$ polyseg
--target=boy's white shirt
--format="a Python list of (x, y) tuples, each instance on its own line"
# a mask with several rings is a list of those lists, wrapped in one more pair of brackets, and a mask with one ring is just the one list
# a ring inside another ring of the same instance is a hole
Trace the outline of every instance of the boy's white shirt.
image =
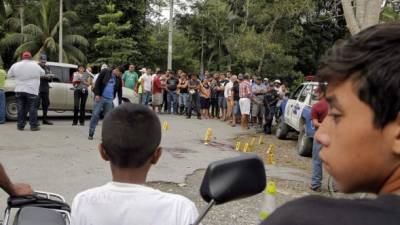
[(71, 225), (167, 225), (189, 225), (193, 223), (198, 216), (198, 212), (194, 203), (188, 199), (179, 195), (162, 192), (158, 190), (141, 185), (111, 182), (103, 186), (87, 190), (78, 194), (73, 201), (71, 214), (72, 218)]

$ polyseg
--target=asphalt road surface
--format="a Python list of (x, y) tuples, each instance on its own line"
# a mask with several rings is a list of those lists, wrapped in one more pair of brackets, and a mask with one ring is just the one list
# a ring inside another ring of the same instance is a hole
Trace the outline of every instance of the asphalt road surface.
[[(31, 132), (28, 125), (24, 131), (17, 131), (15, 122), (9, 122), (0, 126), (0, 159), (13, 181), (30, 183), (34, 189), (58, 193), (66, 197), (67, 202), (71, 203), (74, 196), (79, 192), (93, 187), (102, 185), (111, 180), (109, 165), (100, 158), (97, 147), (100, 141), (101, 123), (99, 123), (93, 142), (87, 139), (88, 135), (89, 115), (86, 121), (86, 126), (72, 126), (72, 120), (71, 113), (56, 113), (52, 112), (50, 120), (54, 122), (53, 126), (41, 126), (42, 130), (37, 132)], [(194, 118), (189, 120), (182, 116), (160, 115), (160, 123), (168, 122), (169, 130), (163, 130), (163, 136), (162, 140), (163, 154), (159, 163), (153, 167), (148, 176), (148, 185), (163, 191), (181, 194), (193, 200), (200, 211), (205, 205), (199, 194), (199, 188), (205, 169), (210, 162), (226, 158), (237, 156), (238, 152), (234, 150), (235, 138), (255, 134), (254, 130), (244, 132), (238, 127), (233, 128), (222, 122), (215, 120), (198, 120)], [(266, 136), (266, 142), (275, 144), (277, 148), (278, 166), (266, 166), (268, 180), (276, 180), (278, 188), (277, 200), (279, 205), (294, 198), (300, 197), (307, 194), (309, 175), (308, 168), (302, 168), (309, 163), (309, 159), (299, 157), (294, 150), (295, 141), (281, 141), (272, 136)], [(262, 194), (249, 198), (215, 207), (204, 220), (203, 224), (216, 225), (255, 225), (259, 223), (258, 212), (264, 198)], [(208, 128), (213, 130), (212, 142), (207, 145), (203, 143), (203, 139)], [(3, 211), (7, 196), (0, 193), (0, 210)]]

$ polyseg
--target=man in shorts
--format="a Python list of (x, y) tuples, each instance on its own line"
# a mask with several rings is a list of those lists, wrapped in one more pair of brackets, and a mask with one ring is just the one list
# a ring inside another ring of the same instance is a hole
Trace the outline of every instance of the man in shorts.
[(248, 74), (246, 74), (245, 73), (243, 82), (240, 83), (239, 88), (239, 98), (240, 96), (239, 104), (242, 118), (241, 119), (241, 125), (242, 129), (249, 129), (249, 120), (251, 105), (252, 92), (251, 90), (249, 78), (250, 78)]

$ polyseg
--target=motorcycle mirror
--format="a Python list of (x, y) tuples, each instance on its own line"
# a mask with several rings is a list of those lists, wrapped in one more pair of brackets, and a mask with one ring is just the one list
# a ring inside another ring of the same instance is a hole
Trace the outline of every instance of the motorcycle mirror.
[(200, 192), (201, 195), (204, 200), (209, 203), (205, 210), (201, 214), (194, 224), (195, 225), (199, 224), (200, 222), (209, 211), (213, 205), (217, 205), (247, 197), (260, 193), (265, 190), (266, 184), (266, 175), (263, 161), (255, 154), (243, 154), (241, 156), (214, 162), (209, 165), (206, 171), (201, 185)]

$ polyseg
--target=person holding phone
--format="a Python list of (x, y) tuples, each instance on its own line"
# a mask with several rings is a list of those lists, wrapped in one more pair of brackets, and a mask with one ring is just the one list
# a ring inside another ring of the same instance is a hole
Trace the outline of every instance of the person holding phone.
[[(74, 126), (78, 124), (78, 119), (79, 117), (79, 122), (81, 126), (84, 126), (85, 119), (86, 103), (88, 95), (88, 87), (91, 85), (89, 73), (85, 73), (85, 68), (83, 65), (79, 65), (78, 70), (78, 71), (74, 73), (73, 79), (74, 93), (74, 116), (72, 125)], [(80, 114), (79, 116), (77, 115)]]

